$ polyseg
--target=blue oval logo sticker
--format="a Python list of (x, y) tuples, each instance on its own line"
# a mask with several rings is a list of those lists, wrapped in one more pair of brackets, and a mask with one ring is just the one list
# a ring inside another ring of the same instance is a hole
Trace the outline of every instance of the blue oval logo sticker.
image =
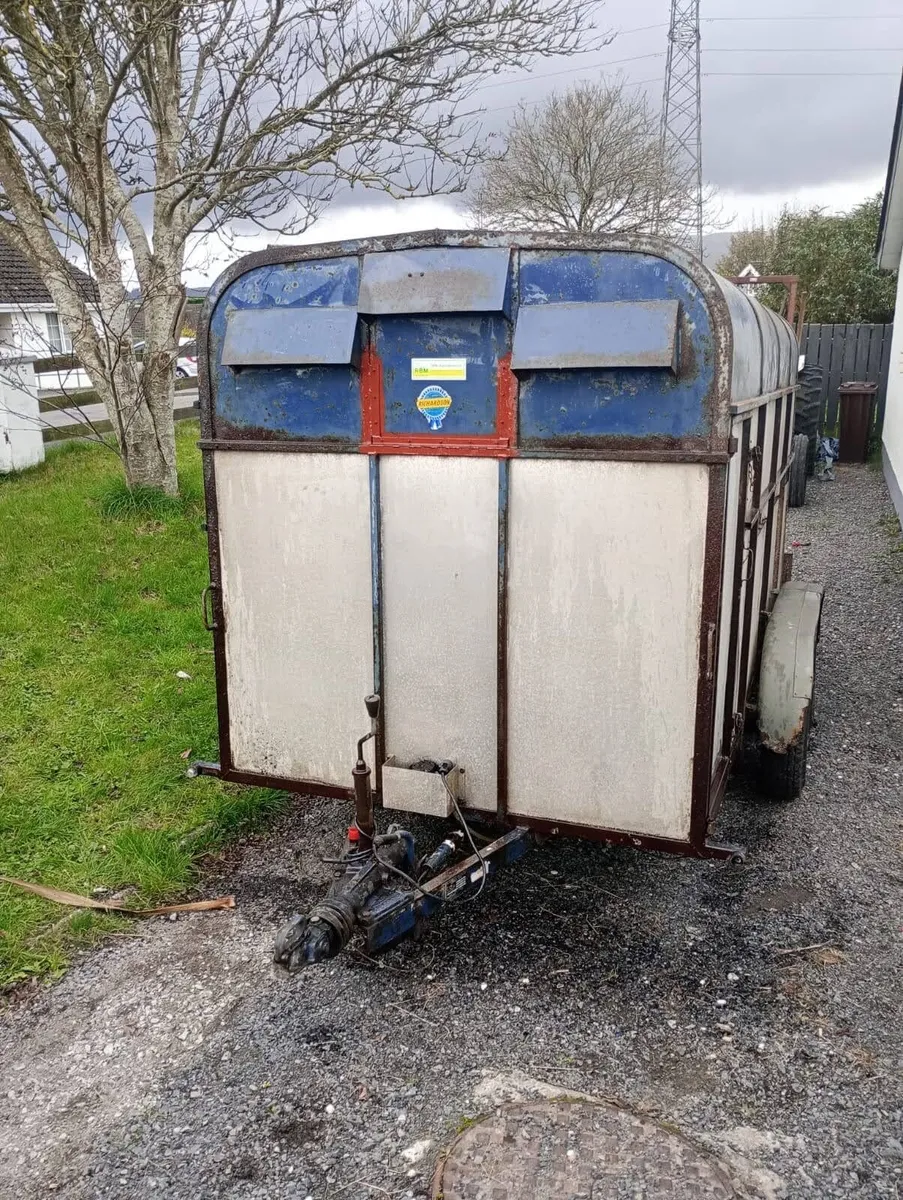
[(445, 389), (437, 385), (429, 385), (420, 392), (416, 402), (417, 407), (427, 421), (430, 430), (437, 431), (442, 428), (442, 423), (447, 414), (452, 402), (452, 397)]

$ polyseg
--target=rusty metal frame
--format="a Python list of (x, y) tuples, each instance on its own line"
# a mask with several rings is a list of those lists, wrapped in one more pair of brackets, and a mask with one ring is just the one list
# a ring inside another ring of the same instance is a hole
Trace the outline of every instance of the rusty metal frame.
[(374, 456), (369, 462), (372, 622), (373, 650), (373, 692), (380, 697), (374, 744), (374, 804), (380, 806), (382, 802), (382, 775), (386, 754), (386, 721), (384, 623), (384, 602), (380, 460)]
[(717, 657), (719, 637), (726, 496), (726, 466), (710, 466), (699, 640), (699, 657), (691, 800), (690, 842), (696, 847), (704, 845), (711, 824), (711, 763), (716, 699)]
[[(736, 858), (740, 848), (717, 844), (708, 838), (715, 783), (710, 771), (717, 673), (727, 464), (737, 448), (731, 437), (730, 388), (733, 336), (727, 302), (712, 275), (694, 257), (681, 248), (655, 238), (593, 236), (540, 233), (522, 235), (438, 231), (340, 243), (270, 247), (231, 265), (209, 290), (199, 328), (199, 388), (205, 496), (214, 622), (214, 643), (220, 762), (205, 765), (205, 772), (233, 782), (279, 788), (302, 795), (324, 795), (351, 799), (353, 790), (312, 780), (293, 780), (237, 770), (231, 759), (226, 655), (214, 451), (351, 452), (351, 445), (262, 438), (216, 437), (214, 382), (209, 369), (209, 326), (213, 311), (227, 288), (242, 275), (258, 267), (310, 259), (439, 246), (505, 246), (513, 250), (603, 250), (657, 256), (678, 268), (697, 286), (709, 310), (713, 334), (713, 383), (706, 400), (712, 430), (708, 438), (672, 439), (612, 438), (595, 440), (591, 445), (561, 444), (541, 448), (515, 447), (516, 379), (512, 372), (504, 395), (500, 376), (500, 422), (495, 439), (474, 439), (482, 446), (446, 448), (445, 454), (479, 453), (500, 459), (498, 803), (495, 819), (567, 836), (692, 856)], [(703, 584), (689, 839), (685, 841), (527, 818), (507, 814), (507, 698), (506, 694), (507, 624), (507, 459), (512, 453), (525, 457), (576, 458), (623, 461), (700, 463), (709, 467)], [(362, 446), (358, 450), (371, 454), (404, 452), (400, 446)], [(362, 388), (375, 389), (378, 382), (374, 372), (367, 373), (362, 362)], [(729, 763), (718, 764), (725, 777)], [(378, 403), (378, 395), (370, 394), (369, 403)], [(406, 452), (423, 452), (420, 444)]]
[[(759, 523), (747, 524), (747, 516), (744, 511), (741, 516), (744, 525), (749, 531), (749, 549), (748, 572), (744, 597), (740, 654), (741, 675), (738, 681), (736, 719), (744, 723), (751, 676), (750, 649), (753, 623), (758, 606), (756, 598), (756, 566), (758, 557)], [(758, 451), (753, 486), (753, 512), (757, 510), (761, 502), (765, 428), (767, 417), (767, 407), (758, 408), (756, 444)], [(736, 730), (738, 738), (742, 738), (743, 723)]]
[(517, 398), (517, 382), (510, 368), (511, 354), (504, 355), (497, 362), (496, 429), (495, 435), (442, 435), (431, 437), (420, 434), (385, 432), (385, 404), (382, 363), (376, 351), (369, 345), (362, 354), (360, 371), (362, 414), (361, 452), (373, 455), (385, 454), (400, 455), (472, 457), (507, 457), (514, 454), (515, 417)]
[(570, 837), (613, 845), (690, 857), (719, 859), (742, 860), (745, 852), (741, 846), (721, 842), (705, 837), (686, 841), (641, 834), (615, 829), (606, 829), (515, 814), (509, 818), (511, 825), (529, 828), (537, 833), (553, 836)]
[(760, 500), (759, 510), (755, 515), (756, 522), (761, 524), (763, 512), (767, 512), (763, 558), (762, 584), (758, 600), (758, 634), (756, 642), (756, 650), (750, 676), (757, 688), (765, 627), (774, 599), (771, 588), (773, 565), (773, 542), (776, 504), (780, 501), (792, 463), (792, 456), (781, 466), (782, 435), (785, 410), (788, 404), (786, 397), (776, 399), (772, 438), (772, 446), (770, 466), (770, 481), (765, 494)]
[[(759, 495), (747, 509), (739, 505), (737, 516), (737, 538), (734, 571), (732, 626), (729, 642), (724, 721), (721, 752), (716, 761), (711, 784), (711, 816), (713, 821), (722, 804), (731, 768), (739, 752), (751, 698), (757, 683), (765, 625), (781, 585), (790, 577), (792, 554), (785, 553), (783, 547), (786, 526), (787, 482), (792, 463), (793, 414), (797, 387), (795, 383), (752, 400), (731, 406), (732, 416), (744, 418), (740, 453), (748, 458), (752, 417), (756, 414), (760, 427), (764, 425), (766, 404), (775, 403), (768, 485), (763, 490), (761, 475), (757, 481)], [(746, 529), (750, 529), (749, 574), (743, 612), (749, 607), (749, 623), (740, 621), (740, 578), (742, 574), (741, 554)], [(739, 667), (745, 674), (745, 683), (737, 678), (738, 639), (749, 645), (753, 620), (758, 620), (759, 630), (754, 661), (747, 664), (748, 651), (741, 655)], [(765, 529), (761, 587), (754, 597), (758, 533), (764, 523)], [(741, 481), (747, 476), (747, 464), (740, 459)]]
[(773, 391), (744, 401), (732, 402), (730, 408), (732, 417), (744, 415), (773, 401), (778, 400), (790, 393), (795, 392), (797, 385), (791, 384)]
[(751, 449), (751, 418), (747, 417), (743, 422), (740, 449), (739, 472), (741, 495), (741, 502), (736, 511), (735, 547), (732, 594), (734, 599), (731, 611), (731, 620), (727, 651), (727, 666), (725, 684), (724, 724), (721, 734), (722, 755), (730, 762), (734, 757), (736, 732), (735, 725), (735, 697), (737, 690), (737, 655), (740, 632), (740, 597), (744, 557), (745, 535), (744, 507)]
[(788, 294), (786, 320), (793, 329), (798, 341), (801, 340), (802, 327), (806, 304), (804, 295), (802, 303), (798, 304), (799, 276), (784, 274), (772, 274), (768, 275), (758, 275), (754, 278), (740, 276), (728, 277), (729, 281), (740, 287), (750, 287), (762, 285), (775, 284), (781, 285), (787, 288)]

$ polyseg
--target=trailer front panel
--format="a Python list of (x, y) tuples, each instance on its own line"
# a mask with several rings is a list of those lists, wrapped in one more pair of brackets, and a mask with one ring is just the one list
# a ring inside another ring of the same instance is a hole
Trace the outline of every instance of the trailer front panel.
[(513, 824), (698, 854), (718, 851), (707, 838), (739, 737), (765, 618), (784, 572), (783, 525), (797, 348), (786, 324), (678, 249), (655, 241), (500, 235), (433, 234), (264, 252), (239, 262), (211, 290), (203, 339), (201, 396), (222, 777), (309, 793), (347, 795), (347, 758), (358, 733), (362, 695), (382, 696), (376, 736), (367, 748), (383, 805), (436, 813), (445, 793), (410, 777), (423, 762), (454, 763), (461, 804)]

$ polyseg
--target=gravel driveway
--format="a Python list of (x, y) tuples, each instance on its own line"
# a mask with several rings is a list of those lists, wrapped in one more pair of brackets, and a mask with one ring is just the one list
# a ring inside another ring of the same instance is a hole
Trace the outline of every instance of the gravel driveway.
[(732, 786), (720, 833), (750, 848), (744, 867), (687, 861), (577, 843), (547, 842), (497, 879), (481, 902), (439, 915), (420, 944), (406, 943), (375, 962), (355, 953), (291, 978), (268, 963), (275, 924), (314, 899), (327, 876), (318, 856), (334, 850), (346, 815), (338, 802), (301, 804), (267, 835), (214, 864), (208, 891), (235, 890), (238, 910), (151, 922), (80, 961), (59, 985), (11, 1005), (0, 1017), (0, 1194), (7, 1200), (43, 1197), (302, 1198), (426, 1197), (438, 1147), (503, 1096), (531, 1097), (561, 1090), (611, 1097), (661, 1117), (717, 1151), (731, 1169), (739, 1194), (763, 1197), (899, 1197), (903, 1192), (903, 1015), (903, 811), (903, 554), (895, 552), (882, 478), (870, 468), (839, 468), (836, 484), (810, 484), (810, 503), (792, 516), (796, 575), (823, 579), (827, 588), (819, 666), (819, 723), (808, 786), (801, 802), (785, 808), (756, 803), (740, 781)]

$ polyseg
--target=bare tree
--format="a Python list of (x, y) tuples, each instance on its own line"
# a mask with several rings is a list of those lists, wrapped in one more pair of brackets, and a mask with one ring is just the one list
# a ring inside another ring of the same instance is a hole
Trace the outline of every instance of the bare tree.
[(666, 234), (682, 224), (692, 208), (692, 199), (677, 180), (669, 156), (661, 153), (658, 119), (650, 111), (644, 96), (620, 82), (609, 84), (581, 83), (534, 108), (521, 107), (510, 123), (505, 153), (486, 164), (473, 199), (474, 220), (485, 227), (547, 229), (586, 232), (609, 230), (624, 233), (659, 232)]
[[(569, 54), (584, 46), (593, 0), (30, 0), (0, 0), (0, 198), (7, 220), (2, 231), (37, 267), (70, 332), (73, 345), (107, 407), (129, 483), (177, 491), (172, 411), (173, 365), (184, 295), (181, 277), (190, 236), (248, 221), (282, 232), (300, 233), (341, 187), (368, 186), (403, 195), (458, 189), (483, 154), (479, 130), (464, 106), (487, 72), (527, 66), (536, 55)], [(65, 263), (73, 250), (84, 257), (98, 285), (100, 321), (93, 321)], [(126, 293), (130, 261), (140, 287), (146, 330), (142, 365), (136, 361), (130, 332), (135, 310)]]

